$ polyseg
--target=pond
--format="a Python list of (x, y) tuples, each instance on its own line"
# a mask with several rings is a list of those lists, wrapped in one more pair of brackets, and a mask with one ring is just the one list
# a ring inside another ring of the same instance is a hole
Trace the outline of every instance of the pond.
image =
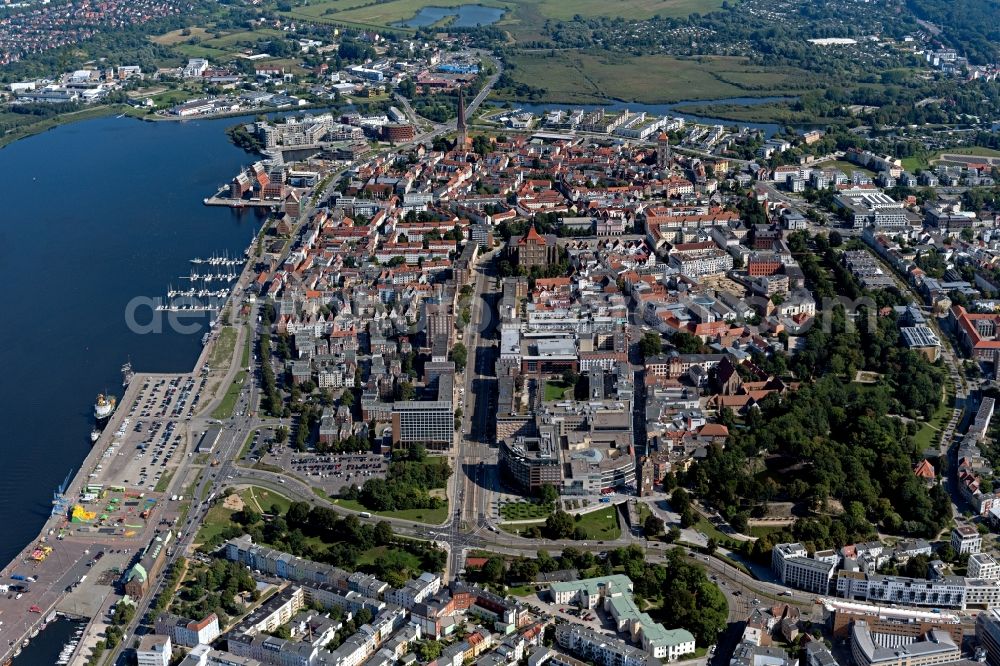
[(422, 8), (412, 19), (395, 24), (401, 27), (419, 28), (433, 25), (449, 17), (455, 17), (448, 25), (455, 28), (473, 27), (495, 23), (503, 17), (505, 10), (501, 8), (489, 7), (476, 4), (470, 4), (451, 7), (438, 7), (430, 6)]

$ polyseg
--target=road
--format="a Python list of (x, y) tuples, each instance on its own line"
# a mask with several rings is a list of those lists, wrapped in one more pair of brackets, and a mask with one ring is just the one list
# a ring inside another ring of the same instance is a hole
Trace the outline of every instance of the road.
[[(499, 480), (496, 476), (496, 448), (490, 445), (490, 414), (495, 412), (493, 397), (496, 393), (496, 379), (494, 369), (497, 348), (494, 343), (496, 328), (495, 306), (497, 295), (492, 288), (494, 282), (491, 256), (482, 259), (474, 273), (470, 323), (466, 326), (464, 343), (468, 351), (468, 361), (462, 384), (466, 402), (463, 411), (461, 428), (456, 434), (455, 462), (450, 497), (457, 499), (448, 527), (453, 541), (463, 528), (477, 532), (489, 528), (494, 492), (499, 486)], [(453, 580), (461, 568), (461, 548), (452, 546), (447, 573)]]

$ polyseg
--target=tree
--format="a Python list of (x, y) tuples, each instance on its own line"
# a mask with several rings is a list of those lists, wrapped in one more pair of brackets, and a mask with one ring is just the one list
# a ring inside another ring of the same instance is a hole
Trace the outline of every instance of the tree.
[(506, 567), (503, 558), (494, 556), (489, 558), (482, 568), (481, 573), (483, 580), (494, 583), (499, 583), (503, 581), (506, 571)]
[(688, 562), (680, 548), (674, 548), (668, 554), (661, 590), (664, 602), (662, 607), (668, 626), (678, 626), (686, 629), (694, 635), (698, 644), (704, 646), (715, 642), (720, 632), (727, 626), (728, 606), (721, 590), (707, 579), (704, 570)]
[(284, 426), (279, 426), (275, 431), (275, 441), (279, 444), (283, 443), (287, 440), (288, 432), (287, 428)]
[(639, 342), (639, 349), (642, 356), (645, 359), (658, 355), (662, 352), (662, 337), (656, 332), (650, 331), (643, 334)]
[(538, 491), (538, 496), (541, 503), (548, 505), (554, 505), (559, 497), (558, 491), (552, 483), (544, 483), (539, 486)]
[(547, 517), (544, 526), (544, 531), (548, 538), (555, 540), (568, 538), (573, 534), (574, 526), (573, 518), (565, 511), (558, 509)]
[(452, 348), (449, 354), (449, 358), (455, 365), (457, 370), (462, 371), (466, 367), (467, 359), (467, 350), (464, 344), (458, 341)]
[(680, 521), (682, 528), (690, 528), (698, 522), (698, 516), (694, 509), (690, 505), (681, 512)]
[(843, 238), (840, 232), (836, 230), (832, 230), (829, 235), (829, 242), (831, 247), (840, 247), (843, 243)]
[(686, 489), (678, 487), (672, 492), (670, 503), (672, 509), (676, 512), (680, 513), (690, 506), (690, 496)]
[(946, 542), (939, 547), (937, 551), (937, 555), (942, 561), (949, 562), (954, 562), (957, 558), (957, 554), (951, 544)]
[(678, 331), (672, 335), (670, 340), (671, 344), (678, 352), (684, 354), (699, 353), (704, 350), (704, 345), (700, 337), (685, 331)]
[(417, 644), (417, 652), (422, 662), (429, 662), (437, 659), (441, 655), (443, 644), (435, 640), (424, 640)]
[(375, 526), (373, 532), (373, 537), (377, 545), (386, 545), (392, 542), (393, 536), (393, 531), (391, 525), (386, 521), (379, 521)]
[(651, 537), (657, 536), (663, 533), (664, 527), (664, 521), (658, 517), (651, 513), (652, 514), (648, 515), (643, 523), (643, 529), (646, 536)]
[(400, 401), (411, 401), (415, 399), (416, 395), (416, 389), (411, 382), (402, 382), (396, 385), (396, 399)]

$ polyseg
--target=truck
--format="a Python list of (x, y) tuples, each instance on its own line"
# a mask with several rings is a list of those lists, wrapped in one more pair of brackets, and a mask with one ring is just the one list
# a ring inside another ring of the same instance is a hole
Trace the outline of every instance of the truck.
[(19, 574), (11, 574), (11, 576), (10, 576), (12, 580), (25, 581), (26, 579), (27, 578), (23, 575)]
[(371, 513), (367, 512), (360, 512), (359, 516), (360, 515), (363, 518), (371, 518)]

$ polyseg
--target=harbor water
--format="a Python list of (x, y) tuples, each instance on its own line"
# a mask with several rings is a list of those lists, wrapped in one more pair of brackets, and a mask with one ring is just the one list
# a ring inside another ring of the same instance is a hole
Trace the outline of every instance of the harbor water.
[(16, 658), (14, 663), (18, 666), (52, 666), (59, 663), (61, 654), (79, 642), (81, 633), (86, 623), (64, 618), (59, 618), (47, 626), (38, 636), (31, 640), (30, 644), (22, 649), (22, 653)]
[(241, 256), (262, 222), (255, 211), (204, 207), (202, 201), (254, 158), (230, 144), (223, 130), (237, 119), (178, 122), (152, 122), (108, 117), (61, 126), (0, 149), (0, 195), (6, 206), (0, 222), (0, 265), (4, 270), (4, 325), (0, 327), (0, 399), (4, 416), (0, 449), (4, 480), (0, 487), (0, 514), (5, 518), (0, 557), (5, 564), (35, 537), (51, 510), (52, 494), (71, 470), (76, 471), (89, 450), (95, 398), (99, 392), (122, 396), (120, 368), (128, 359), (138, 372), (190, 372), (199, 353), (208, 315), (192, 316), (182, 322), (202, 324), (189, 333), (178, 333), (163, 313), (154, 311), (156, 299), (164, 299), (168, 285), (187, 290), (192, 257), (218, 255)]

